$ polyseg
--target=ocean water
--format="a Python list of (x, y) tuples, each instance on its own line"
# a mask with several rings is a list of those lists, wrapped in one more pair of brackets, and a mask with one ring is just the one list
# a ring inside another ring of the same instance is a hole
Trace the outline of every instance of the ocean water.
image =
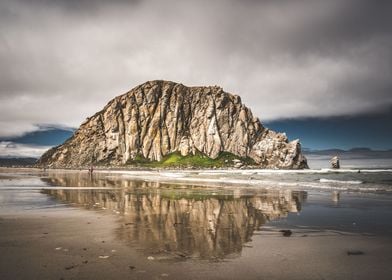
[[(344, 155), (340, 157), (340, 162), (342, 169), (392, 169), (392, 158), (378, 158), (363, 156), (357, 155), (359, 156), (352, 156)], [(334, 155), (306, 155), (310, 169), (324, 169), (330, 167), (330, 160)]]
[(118, 175), (125, 179), (135, 179), (147, 181), (151, 181), (172, 182), (176, 183), (226, 187), (247, 188), (280, 189), (300, 190), (304, 191), (315, 190), (356, 192), (367, 193), (392, 193), (392, 169), (387, 168), (379, 169), (351, 168), (343, 168), (338, 170), (326, 169), (289, 170), (266, 170), (262, 169), (232, 170), (164, 171), (112, 171), (113, 177)]

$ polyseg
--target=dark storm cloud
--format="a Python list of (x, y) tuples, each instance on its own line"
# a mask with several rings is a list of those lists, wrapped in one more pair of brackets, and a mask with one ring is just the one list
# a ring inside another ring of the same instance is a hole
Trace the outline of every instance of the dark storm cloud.
[(189, 85), (221, 85), (227, 91), (239, 94), (261, 120), (274, 120), (284, 118), (340, 116), (383, 110), (392, 104), (392, 20), (388, 12), (392, 10), (392, 1), (294, 1), (82, 1), (51, 1), (47, 0), (29, 1), (4, 1), (0, 2), (0, 136), (13, 135), (38, 129), (35, 124), (50, 123), (77, 126), (86, 117), (99, 110), (111, 98), (147, 80), (158, 79), (174, 80)]

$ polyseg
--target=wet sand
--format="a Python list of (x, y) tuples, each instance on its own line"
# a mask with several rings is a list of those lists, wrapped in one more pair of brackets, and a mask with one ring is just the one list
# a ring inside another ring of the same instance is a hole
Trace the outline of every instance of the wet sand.
[(29, 217), (13, 216), (1, 217), (0, 224), (1, 231), (0, 240), (0, 279), (372, 279), (388, 279), (392, 273), (391, 239), (376, 238), (372, 236), (350, 235), (328, 231), (313, 233), (293, 230), (293, 234), (287, 238), (277, 229), (271, 228), (254, 236), (253, 240), (243, 250), (240, 258), (221, 260), (193, 260), (160, 252), (149, 251), (139, 252), (115, 238), (115, 232), (118, 228), (118, 217), (87, 211), (66, 209), (54, 214), (30, 215)]
[[(20, 215), (1, 217), (0, 222), (1, 233), (0, 240), (0, 279), (154, 279), (162, 277), (174, 272), (170, 265), (162, 265), (158, 262), (141, 257), (135, 251), (116, 240), (114, 232), (116, 228), (116, 218), (103, 214), (86, 211), (67, 209), (51, 213), (43, 213), (26, 217)], [(177, 276), (184, 276), (184, 271), (176, 271)]]
[[(1, 178), (3, 186), (0, 190), (0, 279), (372, 279), (389, 279), (392, 274), (392, 239), (389, 218), (391, 214), (390, 197), (358, 194), (343, 194), (340, 202), (330, 202), (331, 194), (275, 190), (227, 190), (134, 181), (101, 177), (92, 179), (80, 174), (14, 174), (10, 173)], [(358, 225), (352, 225), (354, 219)]]

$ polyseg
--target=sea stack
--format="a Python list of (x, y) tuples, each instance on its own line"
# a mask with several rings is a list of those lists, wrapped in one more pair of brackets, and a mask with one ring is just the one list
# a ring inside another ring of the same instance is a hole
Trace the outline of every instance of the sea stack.
[(331, 160), (331, 168), (334, 169), (340, 169), (340, 161), (338, 156), (334, 156)]
[(142, 159), (148, 161), (161, 161), (165, 156), (176, 153), (183, 157), (194, 155), (216, 159), (223, 153), (228, 153), (243, 158), (250, 158), (259, 168), (275, 168), (294, 169), (307, 168), (306, 158), (302, 155), (299, 139), (289, 142), (287, 136), (283, 133), (278, 133), (264, 127), (259, 120), (241, 101), (239, 96), (224, 92), (222, 88), (217, 86), (199, 87), (188, 87), (179, 83), (158, 80), (147, 82), (136, 87), (128, 92), (113, 99), (100, 111), (85, 121), (65, 143), (49, 150), (38, 160), (38, 165), (56, 168), (76, 168), (92, 165), (123, 166), (137, 159)]

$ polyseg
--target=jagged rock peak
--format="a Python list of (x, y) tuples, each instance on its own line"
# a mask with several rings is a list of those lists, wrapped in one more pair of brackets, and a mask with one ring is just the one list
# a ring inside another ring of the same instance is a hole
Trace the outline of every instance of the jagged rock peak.
[(179, 152), (184, 156), (191, 154), (201, 153), (211, 158), (217, 158), (221, 152), (228, 152), (244, 158), (251, 158), (262, 168), (307, 168), (306, 159), (301, 153), (299, 140), (290, 142), (284, 133), (277, 133), (263, 127), (261, 123), (241, 101), (239, 96), (224, 92), (222, 88), (217, 86), (199, 87), (187, 87), (182, 84), (169, 81), (156, 80), (147, 82), (136, 87), (124, 94), (116, 97), (107, 104), (103, 109), (85, 121), (65, 143), (46, 152), (40, 159), (38, 164), (53, 167), (78, 167), (97, 163), (113, 165), (122, 165), (137, 158), (141, 158), (158, 161), (170, 153)]

